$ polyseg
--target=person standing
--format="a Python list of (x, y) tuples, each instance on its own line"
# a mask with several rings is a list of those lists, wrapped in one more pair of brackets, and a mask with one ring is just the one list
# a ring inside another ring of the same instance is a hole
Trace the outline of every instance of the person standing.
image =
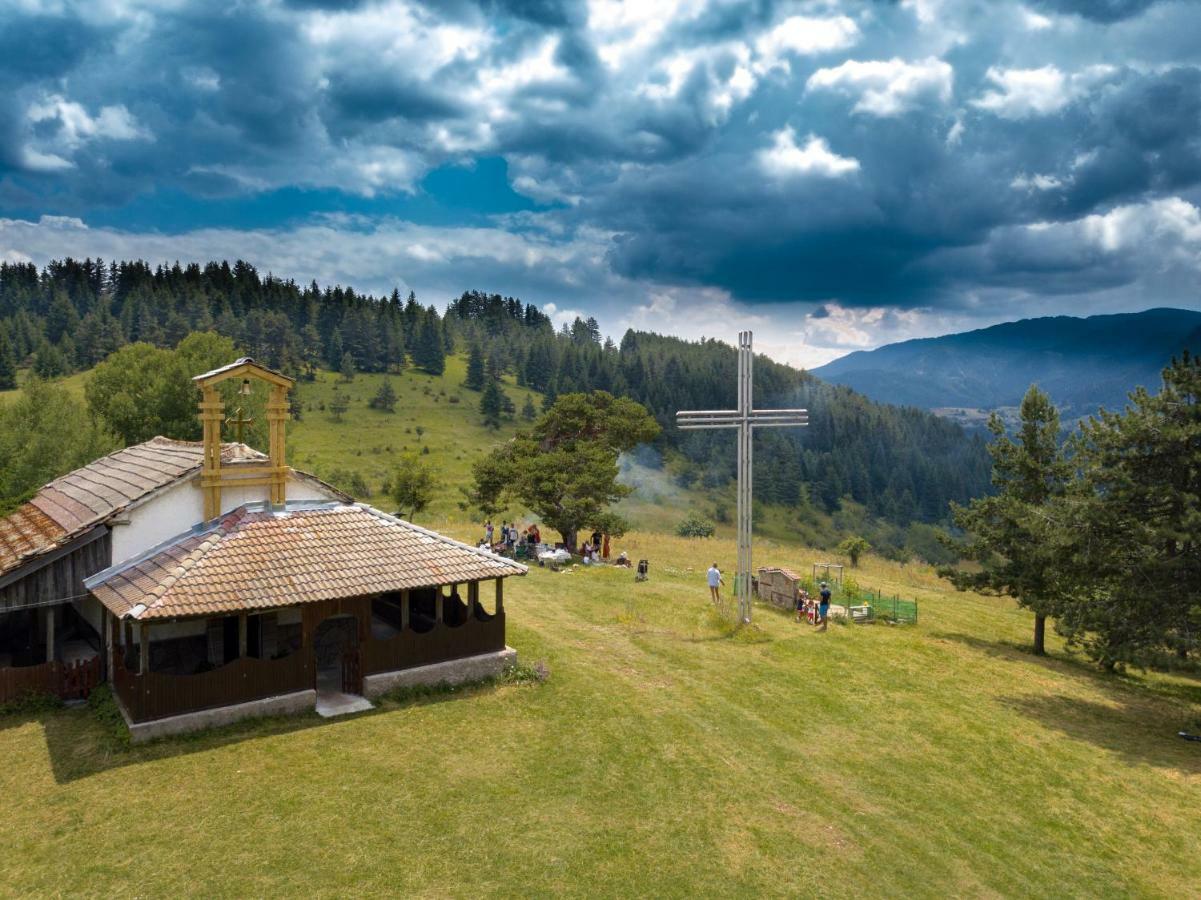
[(490, 520), (487, 520), (485, 524), (486, 539), (489, 549), (493, 546), (494, 527)]
[(820, 588), (818, 612), (819, 630), (826, 631), (831, 596), (831, 592), (826, 582), (822, 582)]
[(724, 585), (724, 580), (718, 567), (716, 562), (714, 562), (707, 572), (707, 581), (711, 595), (711, 599), (715, 604), (720, 602), (720, 586)]

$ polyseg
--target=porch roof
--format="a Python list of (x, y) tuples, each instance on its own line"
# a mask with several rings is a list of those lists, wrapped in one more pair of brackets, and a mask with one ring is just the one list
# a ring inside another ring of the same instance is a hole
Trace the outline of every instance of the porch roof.
[(294, 503), (279, 511), (261, 503), (250, 504), (170, 540), (140, 556), (86, 579), (85, 586), (109, 609), (119, 616), (143, 620), (230, 614), (411, 588), (430, 587), (526, 573), (526, 567), (485, 550), (468, 546), (365, 505), (335, 503)]

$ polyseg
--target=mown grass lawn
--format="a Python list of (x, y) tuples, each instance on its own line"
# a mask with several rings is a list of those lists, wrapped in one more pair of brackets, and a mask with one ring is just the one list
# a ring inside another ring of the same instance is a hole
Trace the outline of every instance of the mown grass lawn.
[[(462, 690), (341, 720), (282, 719), (122, 750), (87, 709), (0, 718), (0, 820), (6, 824), (0, 890), (7, 894), (382, 896), (576, 895), (889, 895), (1188, 896), (1201, 882), (1201, 749), (1174, 736), (1201, 715), (1201, 689), (1196, 681), (1159, 675), (1104, 677), (1057, 650), (1046, 660), (1024, 653), (1030, 618), (1007, 602), (945, 592), (928, 570), (869, 560), (860, 581), (922, 598), (918, 627), (838, 626), (821, 635), (770, 609), (759, 610), (757, 633), (726, 637), (710, 615), (700, 572), (713, 556), (728, 565), (732, 544), (633, 533), (621, 546), (652, 561), (652, 581), (637, 586), (627, 570), (535, 571), (506, 590), (511, 642), (526, 662), (545, 659), (552, 675), (545, 683)], [(815, 558), (807, 551), (776, 545), (760, 549), (759, 561), (804, 566)]]

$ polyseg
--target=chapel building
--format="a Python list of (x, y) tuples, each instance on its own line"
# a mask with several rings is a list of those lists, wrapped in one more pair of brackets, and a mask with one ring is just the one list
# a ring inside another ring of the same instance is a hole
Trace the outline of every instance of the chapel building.
[[(459, 681), (496, 675), (515, 662), (515, 652), (506, 646), (503, 579), (527, 572), (523, 565), (409, 523), (361, 503), (285, 462), (285, 425), (292, 379), (245, 358), (192, 379), (201, 392), (202, 442), (158, 438), (118, 451), (46, 484), (34, 497), (0, 521), (0, 704), (32, 691), (79, 699), (100, 681), (108, 681), (133, 737), (139, 740), (262, 715), (314, 709), (324, 713), (370, 707), (370, 699), (400, 685)], [(220, 385), (233, 379), (247, 395), (253, 382), (267, 385), (268, 454), (220, 438), (226, 418)]]

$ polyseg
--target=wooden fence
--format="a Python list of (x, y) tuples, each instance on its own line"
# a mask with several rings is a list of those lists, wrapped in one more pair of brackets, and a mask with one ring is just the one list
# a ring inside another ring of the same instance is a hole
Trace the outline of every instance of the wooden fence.
[(309, 649), (305, 648), (281, 659), (263, 660), (246, 657), (237, 659), (217, 669), (191, 675), (177, 675), (152, 672), (141, 674), (128, 671), (116, 653), (112, 669), (112, 684), (130, 717), (137, 723), (179, 714), (241, 703), (312, 688), (314, 678)]
[(477, 611), (477, 615), (457, 627), (438, 622), (430, 631), (422, 633), (407, 629), (390, 638), (366, 641), (362, 648), (362, 674), (373, 674), (425, 665), (505, 649), (505, 618), (503, 612), (489, 616)]
[(36, 694), (56, 696), (62, 699), (84, 699), (99, 682), (101, 677), (101, 658), (97, 656), (89, 660), (81, 660), (73, 663), (51, 662), (32, 666), (0, 668), (0, 704), (11, 702), (27, 695)]

